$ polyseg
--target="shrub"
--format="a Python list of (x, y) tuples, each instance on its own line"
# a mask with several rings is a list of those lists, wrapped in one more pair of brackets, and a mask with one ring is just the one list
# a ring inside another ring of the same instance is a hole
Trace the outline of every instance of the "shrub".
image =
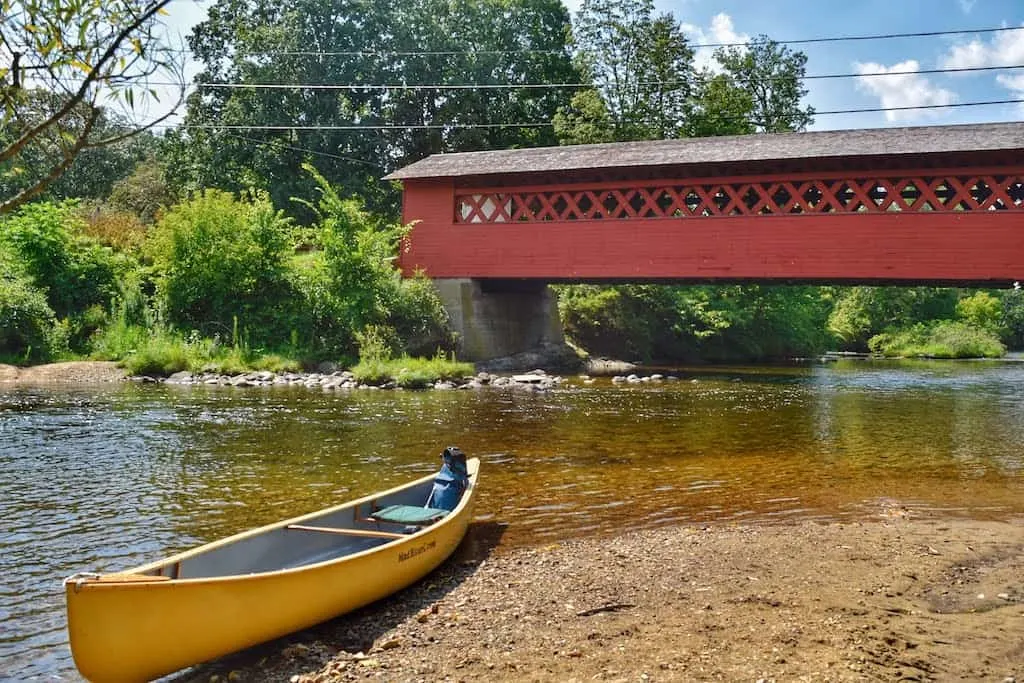
[(414, 356), (431, 354), (440, 351), (452, 351), (455, 347), (455, 339), (450, 327), (448, 315), (432, 282), (422, 273), (417, 273), (414, 277), (401, 280), (397, 290), (388, 322), (395, 332), (404, 351)]
[(84, 221), (83, 232), (102, 244), (122, 251), (137, 252), (145, 241), (148, 228), (134, 213), (118, 209), (106, 204), (95, 202), (81, 206), (80, 215)]
[(937, 321), (932, 323), (920, 323), (904, 330), (876, 335), (868, 343), (870, 352), (890, 357), (962, 358), (999, 357), (1005, 354), (1006, 349), (993, 333), (960, 322), (948, 321)]
[(79, 348), (105, 318), (106, 308), (117, 293), (117, 283), (126, 263), (83, 233), (85, 225), (74, 202), (38, 202), (24, 206), (0, 224), (0, 246), (17, 259), (23, 272), (35, 286), (45, 293), (47, 303), (58, 318), (67, 318), (71, 348)]
[(160, 211), (174, 203), (173, 193), (167, 185), (164, 168), (155, 158), (151, 157), (138, 164), (132, 174), (120, 180), (113, 185), (108, 201), (111, 207), (134, 216), (145, 225), (152, 225), (157, 219)]
[(4, 273), (0, 263), (0, 355), (7, 360), (19, 362), (38, 362), (52, 360), (64, 350), (65, 344), (55, 314), (47, 303), (45, 295), (33, 285), (27, 277), (20, 277), (10, 272)]
[(227, 333), (238, 326), (253, 345), (279, 346), (286, 343), (291, 330), (304, 326), (302, 302), (288, 270), (289, 221), (262, 195), (239, 199), (227, 192), (208, 190), (188, 201), (172, 208), (158, 223), (148, 246), (156, 274), (158, 300), (170, 323), (182, 329)]
[(914, 287), (852, 287), (841, 289), (827, 323), (829, 329), (847, 350), (866, 350), (869, 339), (885, 331), (897, 321), (907, 325), (940, 319), (950, 319), (954, 314), (957, 298), (957, 290), (946, 288)]
[(322, 265), (309, 285), (318, 290), (316, 298), (318, 327), (337, 347), (352, 346), (356, 335), (369, 325), (387, 324), (395, 309), (401, 287), (399, 274), (394, 265), (399, 240), (407, 232), (404, 226), (386, 223), (369, 214), (358, 200), (342, 198), (312, 166), (305, 167), (317, 183), (320, 196), (316, 203), (299, 201), (315, 213), (320, 230), (319, 242), (322, 246)]

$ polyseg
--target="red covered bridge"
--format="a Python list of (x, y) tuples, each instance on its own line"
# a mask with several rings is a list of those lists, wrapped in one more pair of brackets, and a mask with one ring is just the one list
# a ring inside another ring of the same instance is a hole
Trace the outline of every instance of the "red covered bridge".
[(422, 268), (432, 279), (472, 279), (475, 287), (503, 289), (513, 280), (520, 284), (577, 281), (738, 281), (1007, 284), (1024, 279), (1024, 123), (989, 124), (722, 137), (435, 155), (387, 176), (404, 182), (404, 220), (416, 223), (400, 259), (406, 273)]

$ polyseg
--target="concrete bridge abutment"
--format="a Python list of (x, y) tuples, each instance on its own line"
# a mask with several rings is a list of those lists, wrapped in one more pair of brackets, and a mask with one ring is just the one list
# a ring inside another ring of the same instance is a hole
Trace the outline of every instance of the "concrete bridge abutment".
[(566, 344), (557, 306), (557, 296), (546, 283), (526, 280), (501, 280), (458, 278), (446, 278), (433, 281), (448, 314), (452, 328), (459, 338), (458, 356), (463, 360), (475, 363), (481, 370), (512, 371), (537, 368), (554, 369), (575, 369), (581, 362), (577, 354)]

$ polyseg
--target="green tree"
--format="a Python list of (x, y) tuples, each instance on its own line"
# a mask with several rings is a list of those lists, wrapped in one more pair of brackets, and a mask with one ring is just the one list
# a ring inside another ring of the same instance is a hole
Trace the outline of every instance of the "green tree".
[[(114, 145), (154, 125), (171, 113), (123, 131), (105, 134), (102, 124), (103, 108), (100, 103), (113, 99), (133, 110), (137, 100), (156, 98), (148, 83), (153, 75), (180, 77), (182, 56), (169, 49), (159, 17), (171, 0), (0, 0), (0, 52), (11, 58), (0, 67), (0, 177), (16, 181), (0, 186), (0, 213), (9, 212), (43, 193), (48, 187), (64, 174), (84, 151)], [(46, 92), (45, 98), (33, 95), (34, 91)]]
[(671, 14), (654, 16), (653, 0), (630, 2), (622, 0), (584, 0), (575, 18), (574, 31), (577, 61), (581, 70), (594, 84), (594, 89), (578, 92), (570, 104), (561, 108), (555, 123), (562, 144), (573, 144), (580, 141), (659, 139), (677, 137), (683, 132), (693, 80), (693, 53), (679, 24)]
[[(204, 69), (197, 78), (199, 89), (189, 100), (185, 128), (168, 136), (168, 171), (184, 191), (213, 186), (233, 191), (253, 187), (268, 191), (276, 205), (296, 210), (289, 197), (311, 197), (317, 185), (300, 167), (311, 163), (324, 178), (347, 196), (360, 196), (372, 210), (397, 214), (397, 191), (379, 179), (388, 171), (432, 153), (554, 144), (551, 128), (513, 124), (549, 122), (559, 106), (568, 100), (567, 90), (508, 86), (577, 81), (567, 48), (568, 13), (557, 0), (399, 0), (387, 4), (365, 0), (220, 0), (209, 11), (209, 19), (196, 27), (189, 43)], [(341, 88), (217, 88), (210, 85), (218, 83), (337, 85)], [(281, 125), (283, 130), (222, 130), (218, 125), (248, 126)], [(290, 125), (320, 127), (315, 130), (286, 129)], [(346, 126), (389, 128), (352, 130)], [(478, 84), (480, 88), (450, 87)]]
[(749, 93), (735, 85), (731, 78), (725, 74), (713, 74), (709, 72), (700, 75), (686, 125), (687, 134), (693, 137), (702, 137), (722, 135), (743, 135), (757, 132), (751, 117), (753, 102)]
[(748, 109), (744, 117), (746, 122), (756, 132), (776, 133), (805, 130), (813, 121), (814, 108), (801, 106), (801, 100), (808, 94), (804, 84), (806, 56), (762, 35), (755, 38), (744, 46), (722, 47), (715, 51), (715, 58), (722, 65), (724, 79), (710, 78), (708, 87), (698, 100), (705, 111), (717, 117), (732, 132), (730, 126), (736, 125), (734, 117), (744, 108)]

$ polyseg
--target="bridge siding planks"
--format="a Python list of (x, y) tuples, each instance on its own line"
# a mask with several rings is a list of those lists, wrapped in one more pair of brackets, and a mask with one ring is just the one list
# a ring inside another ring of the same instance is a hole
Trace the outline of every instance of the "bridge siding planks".
[[(406, 178), (403, 214), (407, 222), (418, 221), (405, 244), (399, 260), (406, 275), (422, 268), (432, 278), (523, 278), (541, 281), (718, 280), (909, 282), (1024, 282), (1024, 204), (1000, 211), (962, 211), (831, 213), (784, 215), (705, 216), (489, 223), (457, 223), (456, 182), (453, 178)], [(528, 173), (519, 178), (512, 174), (458, 180), (458, 193), (497, 191), (577, 191), (602, 187), (629, 187), (621, 179), (604, 184), (574, 182), (585, 169), (562, 173), (563, 181), (539, 184)], [(1024, 159), (1017, 166), (981, 167), (958, 157), (963, 166), (930, 169), (934, 160), (913, 170), (895, 172), (881, 159), (876, 172), (858, 170), (850, 173), (851, 179), (901, 177), (974, 176), (1024, 173)], [(653, 187), (670, 184), (775, 182), (837, 177), (838, 166), (822, 172), (683, 178), (676, 172), (664, 179), (652, 179), (650, 169), (640, 169), (634, 187)]]

